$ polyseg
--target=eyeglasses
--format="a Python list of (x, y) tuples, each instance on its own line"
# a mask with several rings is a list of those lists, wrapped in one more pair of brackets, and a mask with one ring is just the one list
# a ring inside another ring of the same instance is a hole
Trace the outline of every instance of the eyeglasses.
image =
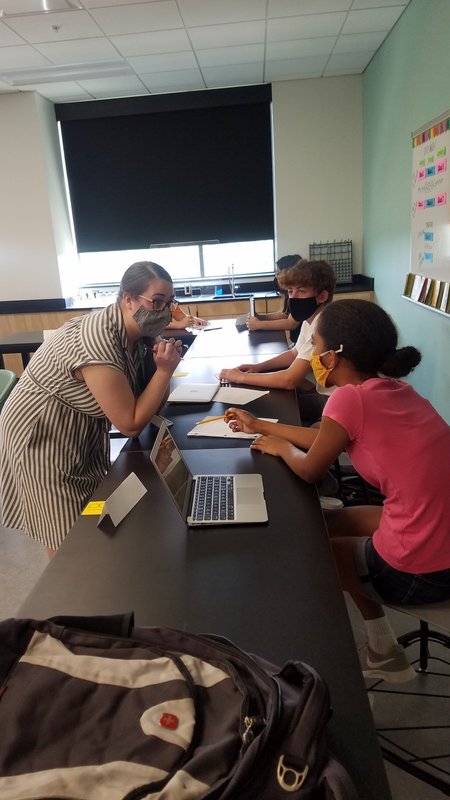
[(166, 302), (166, 301), (161, 298), (157, 298), (153, 299), (147, 297), (143, 295), (137, 295), (141, 298), (147, 300), (147, 302), (151, 303), (152, 309), (150, 310), (158, 311), (162, 311), (167, 308), (171, 309), (175, 308), (178, 304), (173, 298)]

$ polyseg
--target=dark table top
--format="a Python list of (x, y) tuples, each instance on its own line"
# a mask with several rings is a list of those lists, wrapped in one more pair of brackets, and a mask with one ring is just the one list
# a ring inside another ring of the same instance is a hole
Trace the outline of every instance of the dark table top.
[(236, 448), (229, 450), (191, 450), (183, 454), (193, 472), (260, 472), (263, 476), (269, 519), (267, 524), (189, 530), (163, 488), (146, 451), (122, 453), (93, 497), (102, 501), (133, 471), (149, 490), (111, 535), (97, 528), (97, 516), (81, 516), (19, 611), (19, 616), (41, 618), (59, 614), (84, 615), (135, 611), (136, 625), (163, 625), (198, 632), (212, 632), (228, 637), (245, 650), (258, 653), (279, 664), (291, 658), (303, 660), (316, 668), (325, 678), (330, 688), (334, 713), (330, 727), (333, 748), (347, 765), (364, 798), (382, 800), (390, 798), (344, 600), (338, 582), (316, 490), (296, 477), (282, 461), (266, 455)]

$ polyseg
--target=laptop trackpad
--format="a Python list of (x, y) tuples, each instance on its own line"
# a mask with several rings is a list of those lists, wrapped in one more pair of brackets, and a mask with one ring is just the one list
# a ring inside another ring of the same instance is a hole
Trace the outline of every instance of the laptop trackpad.
[(237, 488), (237, 501), (240, 505), (243, 504), (258, 504), (261, 500), (261, 492), (257, 489), (248, 488), (246, 489), (242, 488), (242, 489)]

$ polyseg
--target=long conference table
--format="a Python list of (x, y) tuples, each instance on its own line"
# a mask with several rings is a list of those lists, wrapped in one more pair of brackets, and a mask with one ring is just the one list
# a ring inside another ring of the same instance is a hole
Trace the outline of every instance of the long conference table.
[[(149, 424), (138, 439), (128, 441), (91, 499), (104, 501), (133, 471), (148, 491), (112, 533), (97, 528), (98, 517), (81, 515), (20, 609), (19, 617), (45, 618), (57, 615), (97, 615), (134, 611), (136, 624), (164, 626), (226, 636), (248, 652), (256, 652), (280, 666), (289, 659), (303, 660), (317, 669), (329, 684), (333, 713), (329, 726), (331, 747), (350, 771), (362, 800), (390, 800), (390, 793), (344, 599), (338, 580), (316, 488), (296, 477), (280, 459), (250, 450), (248, 440), (236, 440), (188, 437), (187, 432), (201, 417), (223, 413), (225, 406), (217, 402), (205, 405), (167, 404), (160, 412), (174, 423), (171, 430), (193, 473), (259, 472), (263, 477), (269, 520), (265, 525), (232, 526), (188, 529), (149, 461), (149, 452), (158, 430)], [(284, 334), (239, 333), (228, 319), (219, 330), (199, 333), (177, 371), (173, 382), (216, 382), (220, 367), (268, 358), (286, 349)], [(293, 424), (301, 423), (294, 392), (272, 391), (245, 407), (253, 413)]]

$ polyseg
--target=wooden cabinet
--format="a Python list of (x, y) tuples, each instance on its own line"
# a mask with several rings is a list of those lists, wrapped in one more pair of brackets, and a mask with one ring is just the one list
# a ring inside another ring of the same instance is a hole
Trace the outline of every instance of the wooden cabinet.
[(369, 301), (374, 302), (374, 292), (369, 290), (369, 291), (350, 292), (340, 293), (334, 293), (334, 301), (345, 299), (363, 299)]

